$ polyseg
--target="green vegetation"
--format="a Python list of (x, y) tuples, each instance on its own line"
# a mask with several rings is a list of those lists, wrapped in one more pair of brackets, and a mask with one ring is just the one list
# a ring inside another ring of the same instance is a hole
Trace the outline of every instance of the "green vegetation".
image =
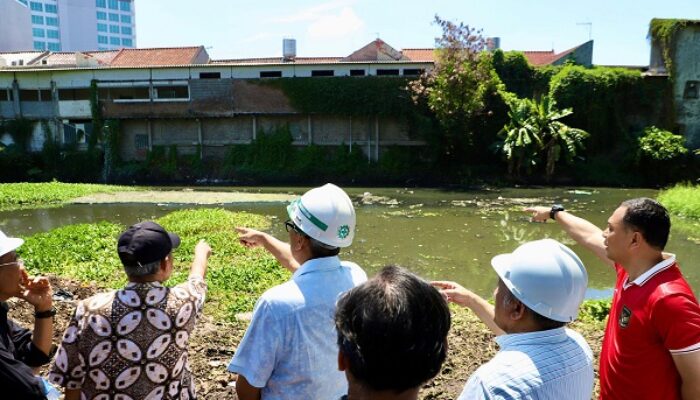
[(46, 183), (12, 183), (0, 184), (0, 210), (4, 211), (17, 209), (45, 207), (59, 205), (71, 199), (95, 193), (107, 193), (121, 191), (138, 190), (132, 187), (89, 184), (70, 184), (53, 181)]
[(611, 300), (585, 300), (581, 305), (578, 321), (585, 323), (589, 323), (604, 322), (609, 314), (611, 306)]
[(682, 184), (663, 191), (658, 195), (658, 199), (662, 204), (668, 208), (669, 212), (677, 216), (690, 219), (700, 220), (700, 185), (686, 185)]
[(649, 36), (653, 42), (655, 42), (660, 46), (666, 69), (672, 79), (675, 71), (674, 68), (673, 60), (675, 53), (676, 41), (676, 37), (680, 29), (691, 23), (695, 23), (698, 21), (682, 19), (665, 19), (653, 18), (650, 24)]
[(688, 153), (688, 149), (684, 145), (685, 141), (684, 137), (679, 135), (675, 135), (671, 132), (659, 129), (654, 126), (644, 129), (644, 135), (639, 138), (639, 154), (640, 158), (656, 161), (671, 161), (679, 158)]
[[(262, 216), (246, 213), (235, 213), (219, 209), (200, 209), (173, 212), (158, 220), (165, 228), (178, 234), (182, 238), (181, 246), (173, 252), (175, 259), (175, 271), (167, 284), (171, 285), (186, 281), (192, 260), (194, 247), (199, 240), (204, 239), (211, 245), (213, 252), (210, 262), (207, 279), (209, 290), (208, 313), (233, 320), (236, 313), (252, 310), (253, 305), (263, 291), (289, 278), (289, 273), (283, 268), (267, 253), (260, 249), (247, 249), (240, 245), (234, 230), (234, 226), (246, 226), (262, 229), (270, 228), (270, 220)], [(93, 224), (69, 225), (29, 237), (19, 251), (31, 273), (51, 273), (108, 288), (119, 288), (125, 284), (126, 278), (116, 251), (116, 241), (119, 234), (127, 227), (111, 223), (101, 222)]]
[(590, 135), (581, 129), (572, 128), (559, 121), (574, 112), (570, 109), (557, 110), (555, 101), (544, 95), (540, 100), (518, 99), (513, 99), (508, 102), (511, 109), (509, 113), (510, 120), (501, 132), (505, 137), (501, 150), (509, 161), (509, 172), (519, 177), (523, 166), (529, 175), (537, 165), (545, 164), (545, 174), (548, 180), (553, 176), (556, 165), (563, 156), (567, 163), (571, 163), (578, 150), (583, 148), (583, 141)]

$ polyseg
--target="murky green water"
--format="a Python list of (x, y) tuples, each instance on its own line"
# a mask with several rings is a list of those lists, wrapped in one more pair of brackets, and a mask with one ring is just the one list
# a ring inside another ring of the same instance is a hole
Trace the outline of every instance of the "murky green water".
[[(466, 191), (462, 192), (425, 189), (412, 190), (402, 189), (348, 189), (353, 198), (367, 192), (387, 198), (381, 203), (357, 205), (358, 225), (355, 242), (351, 248), (342, 253), (344, 258), (357, 262), (371, 274), (386, 264), (401, 264), (428, 279), (444, 279), (455, 280), (483, 295), (490, 295), (496, 282), (496, 276), (490, 266), (490, 259), (496, 254), (513, 251), (521, 242), (551, 237), (570, 245), (584, 261), (589, 271), (589, 298), (609, 297), (615, 276), (609, 268), (565, 236), (555, 223), (535, 224), (529, 222), (529, 216), (519, 211), (526, 205), (533, 204), (550, 205), (554, 202), (562, 202), (569, 210), (603, 227), (608, 216), (622, 200), (642, 196), (655, 197), (656, 191), (640, 189), (507, 189), (491, 191)], [(49, 230), (62, 225), (107, 220), (129, 225), (137, 220), (157, 218), (175, 210), (190, 207), (186, 205), (71, 205), (59, 208), (0, 213), (0, 225), (6, 232), (24, 236)], [(700, 288), (700, 245), (691, 241), (684, 235), (674, 230), (667, 250), (676, 253), (686, 276), (696, 291)], [(271, 232), (281, 238), (287, 237), (282, 223), (286, 218), (283, 203), (222, 205), (227, 209), (249, 211), (274, 216), (276, 221)], [(265, 188), (265, 192), (278, 191), (301, 193), (305, 188)], [(218, 191), (226, 188), (209, 188)]]

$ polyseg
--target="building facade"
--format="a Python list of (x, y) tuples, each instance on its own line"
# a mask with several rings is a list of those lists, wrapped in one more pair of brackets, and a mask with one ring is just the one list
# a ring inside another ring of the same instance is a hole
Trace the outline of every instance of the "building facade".
[[(62, 51), (89, 51), (136, 47), (134, 0), (0, 0), (0, 11), (13, 8), (14, 15), (0, 13), (0, 30), (11, 30), (12, 35), (0, 36), (0, 51), (35, 50)], [(18, 7), (23, 7), (25, 11), (14, 11)]]

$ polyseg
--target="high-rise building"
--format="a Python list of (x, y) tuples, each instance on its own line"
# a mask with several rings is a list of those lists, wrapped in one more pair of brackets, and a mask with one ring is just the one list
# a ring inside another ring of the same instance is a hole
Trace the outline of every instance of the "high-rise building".
[[(0, 0), (0, 34), (6, 30), (13, 35), (0, 35), (0, 50), (31, 50), (70, 51), (109, 50), (125, 47), (131, 48), (136, 46), (134, 0)], [(30, 38), (29, 47), (27, 47), (27, 38)], [(23, 7), (28, 11), (18, 10)]]

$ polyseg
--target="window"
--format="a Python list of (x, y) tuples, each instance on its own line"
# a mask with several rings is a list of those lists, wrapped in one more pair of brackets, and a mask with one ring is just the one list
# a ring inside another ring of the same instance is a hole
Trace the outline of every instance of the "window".
[(280, 71), (261, 71), (260, 74), (260, 78), (271, 78), (280, 77), (282, 76), (282, 72)]
[(39, 41), (34, 41), (33, 44), (33, 48), (36, 50), (44, 50), (46, 49), (45, 45), (46, 46), (45, 42)]
[(425, 71), (422, 69), (404, 69), (403, 71), (403, 75), (406, 76), (416, 76), (420, 75)]
[(48, 102), (52, 101), (51, 90), (39, 90), (39, 101)]
[(12, 95), (12, 90), (10, 89), (0, 89), (0, 101), (11, 101), (13, 100)]
[(102, 35), (98, 35), (98, 43), (101, 44), (108, 44), (108, 39), (107, 37)]
[(129, 15), (121, 15), (120, 18), (121, 18), (121, 22), (124, 23), (131, 24), (131, 16)]
[(54, 17), (46, 17), (46, 25), (53, 26), (58, 26), (58, 18)]
[(110, 88), (110, 95), (112, 99), (117, 100), (148, 100), (150, 99), (148, 87), (125, 87), (121, 88)]
[(45, 32), (47, 32), (47, 36), (48, 38), (57, 39), (59, 38), (59, 31), (57, 30), (52, 30), (50, 29)]
[(130, 11), (130, 5), (131, 5), (129, 1), (127, 1), (123, 0), (119, 2), (119, 9), (122, 11)]
[(97, 26), (97, 31), (100, 32), (107, 32), (107, 24), (102, 23), (98, 23)]
[(132, 39), (127, 39), (125, 38), (120, 41), (122, 41), (122, 45), (126, 47), (133, 47), (133, 43)]
[(399, 70), (397, 69), (377, 69), (376, 75), (379, 76), (388, 76), (393, 75), (398, 76), (399, 74)]
[(43, 5), (42, 3), (34, 2), (30, 2), (30, 6), (31, 10), (36, 11), (42, 11), (43, 13)]
[(121, 43), (119, 38), (117, 37), (110, 37), (109, 40), (110, 45), (112, 45), (119, 46), (120, 44)]
[(117, 14), (110, 13), (109, 16), (109, 21), (114, 22), (118, 22), (119, 20), (119, 15)]
[(698, 81), (687, 81), (685, 87), (684, 94), (684, 98), (687, 99), (697, 99), (698, 97)]
[(21, 90), (20, 89), (19, 94), (20, 101), (39, 101), (39, 91), (37, 90)]
[(109, 28), (109, 32), (115, 34), (119, 34), (120, 30), (119, 31), (119, 26), (115, 25), (110, 25)]
[(365, 70), (363, 69), (351, 69), (350, 72), (350, 76), (365, 76)]
[(45, 34), (45, 30), (40, 28), (33, 28), (32, 33), (33, 31), (33, 36), (36, 37), (42, 38), (46, 36)]
[(78, 100), (90, 100), (90, 90), (86, 88), (84, 89), (58, 89), (58, 97), (60, 101), (64, 101), (69, 100), (73, 101)]
[(146, 134), (135, 134), (134, 137), (134, 145), (136, 150), (143, 150), (148, 148), (148, 135)]
[(44, 25), (44, 17), (42, 16), (36, 15), (32, 15), (31, 18), (32, 24)]
[(106, 8), (106, 0), (96, 0), (96, 7), (102, 8)]
[(108, 5), (109, 9), (116, 10), (118, 10), (118, 0), (108, 0)]
[(26, 0), (19, 0), (20, 2), (26, 6), (28, 5), (28, 1)]
[(314, 77), (325, 77), (334, 76), (334, 71), (332, 70), (312, 70), (311, 72), (311, 76)]
[(106, 12), (98, 11), (97, 14), (97, 19), (100, 20), (107, 20), (107, 14)]
[(46, 4), (45, 7), (45, 12), (50, 13), (56, 14), (57, 12), (57, 6), (53, 4)]
[(219, 72), (203, 72), (199, 74), (199, 78), (202, 79), (220, 79), (221, 77), (221, 73)]
[(132, 29), (131, 27), (127, 27), (123, 26), (122, 28), (121, 26), (121, 33), (124, 35), (132, 35)]
[(162, 86), (154, 88), (155, 94), (156, 99), (189, 99), (189, 93), (188, 86)]
[(60, 43), (48, 43), (48, 50), (53, 51), (59, 51), (61, 50), (60, 45)]

